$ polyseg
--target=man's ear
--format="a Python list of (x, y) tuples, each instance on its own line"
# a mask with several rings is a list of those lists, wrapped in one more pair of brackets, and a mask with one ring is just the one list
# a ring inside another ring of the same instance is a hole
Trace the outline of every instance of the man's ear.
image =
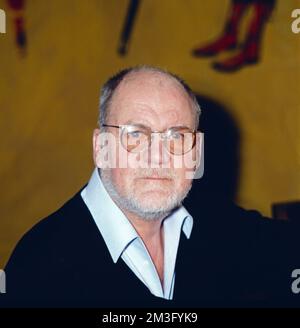
[(101, 150), (100, 137), (100, 131), (99, 129), (95, 129), (93, 132), (93, 158), (95, 166), (100, 167), (97, 164), (97, 158), (99, 158), (99, 154)]

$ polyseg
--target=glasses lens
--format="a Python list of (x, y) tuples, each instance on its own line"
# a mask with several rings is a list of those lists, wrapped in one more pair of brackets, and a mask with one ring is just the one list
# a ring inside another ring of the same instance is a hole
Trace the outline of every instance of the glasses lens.
[(194, 133), (187, 129), (176, 129), (170, 131), (169, 137), (167, 140), (167, 146), (168, 150), (171, 154), (178, 155), (182, 155), (186, 153), (192, 149), (194, 145)]
[(149, 133), (146, 128), (144, 128), (139, 126), (129, 125), (123, 129), (121, 137), (121, 141), (124, 148), (129, 152), (137, 153), (141, 151), (146, 148), (149, 144)]

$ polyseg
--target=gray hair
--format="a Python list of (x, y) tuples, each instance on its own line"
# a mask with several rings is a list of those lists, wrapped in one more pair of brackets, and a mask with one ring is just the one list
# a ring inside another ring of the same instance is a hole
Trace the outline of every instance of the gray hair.
[(142, 65), (124, 69), (120, 71), (105, 82), (101, 90), (100, 98), (99, 113), (98, 123), (101, 131), (103, 130), (103, 126), (107, 121), (109, 109), (112, 99), (114, 93), (120, 83), (126, 76), (130, 74), (135, 73), (142, 71), (156, 72), (157, 73), (163, 74), (172, 79), (174, 79), (180, 84), (191, 99), (196, 116), (195, 123), (195, 127), (197, 130), (199, 123), (199, 119), (201, 112), (201, 110), (195, 95), (191, 89), (188, 85), (183, 79), (178, 76), (163, 69), (157, 67), (145, 65)]

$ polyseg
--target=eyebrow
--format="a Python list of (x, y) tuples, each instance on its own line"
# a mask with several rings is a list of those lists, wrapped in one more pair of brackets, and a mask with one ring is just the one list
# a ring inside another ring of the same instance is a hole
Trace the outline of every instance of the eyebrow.
[(141, 125), (142, 125), (150, 127), (149, 125), (139, 122), (131, 120), (126, 121), (123, 125), (138, 125), (136, 124)]
[[(158, 131), (156, 130), (151, 128), (151, 126), (143, 123), (135, 122), (131, 120), (130, 120), (125, 123), (121, 125), (137, 125), (145, 127), (150, 129), (154, 131)], [(173, 125), (175, 126), (171, 126), (164, 129), (161, 131), (165, 131), (171, 128), (181, 127), (183, 128), (187, 128), (192, 131), (194, 131), (196, 130), (192, 128), (187, 125)]]

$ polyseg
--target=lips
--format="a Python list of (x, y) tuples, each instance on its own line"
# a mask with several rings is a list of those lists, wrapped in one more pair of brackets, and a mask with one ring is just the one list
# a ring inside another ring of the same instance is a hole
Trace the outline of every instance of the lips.
[(171, 178), (165, 177), (149, 176), (151, 177), (141, 177), (141, 179), (152, 180), (163, 180), (161, 181), (166, 180), (171, 180)]

